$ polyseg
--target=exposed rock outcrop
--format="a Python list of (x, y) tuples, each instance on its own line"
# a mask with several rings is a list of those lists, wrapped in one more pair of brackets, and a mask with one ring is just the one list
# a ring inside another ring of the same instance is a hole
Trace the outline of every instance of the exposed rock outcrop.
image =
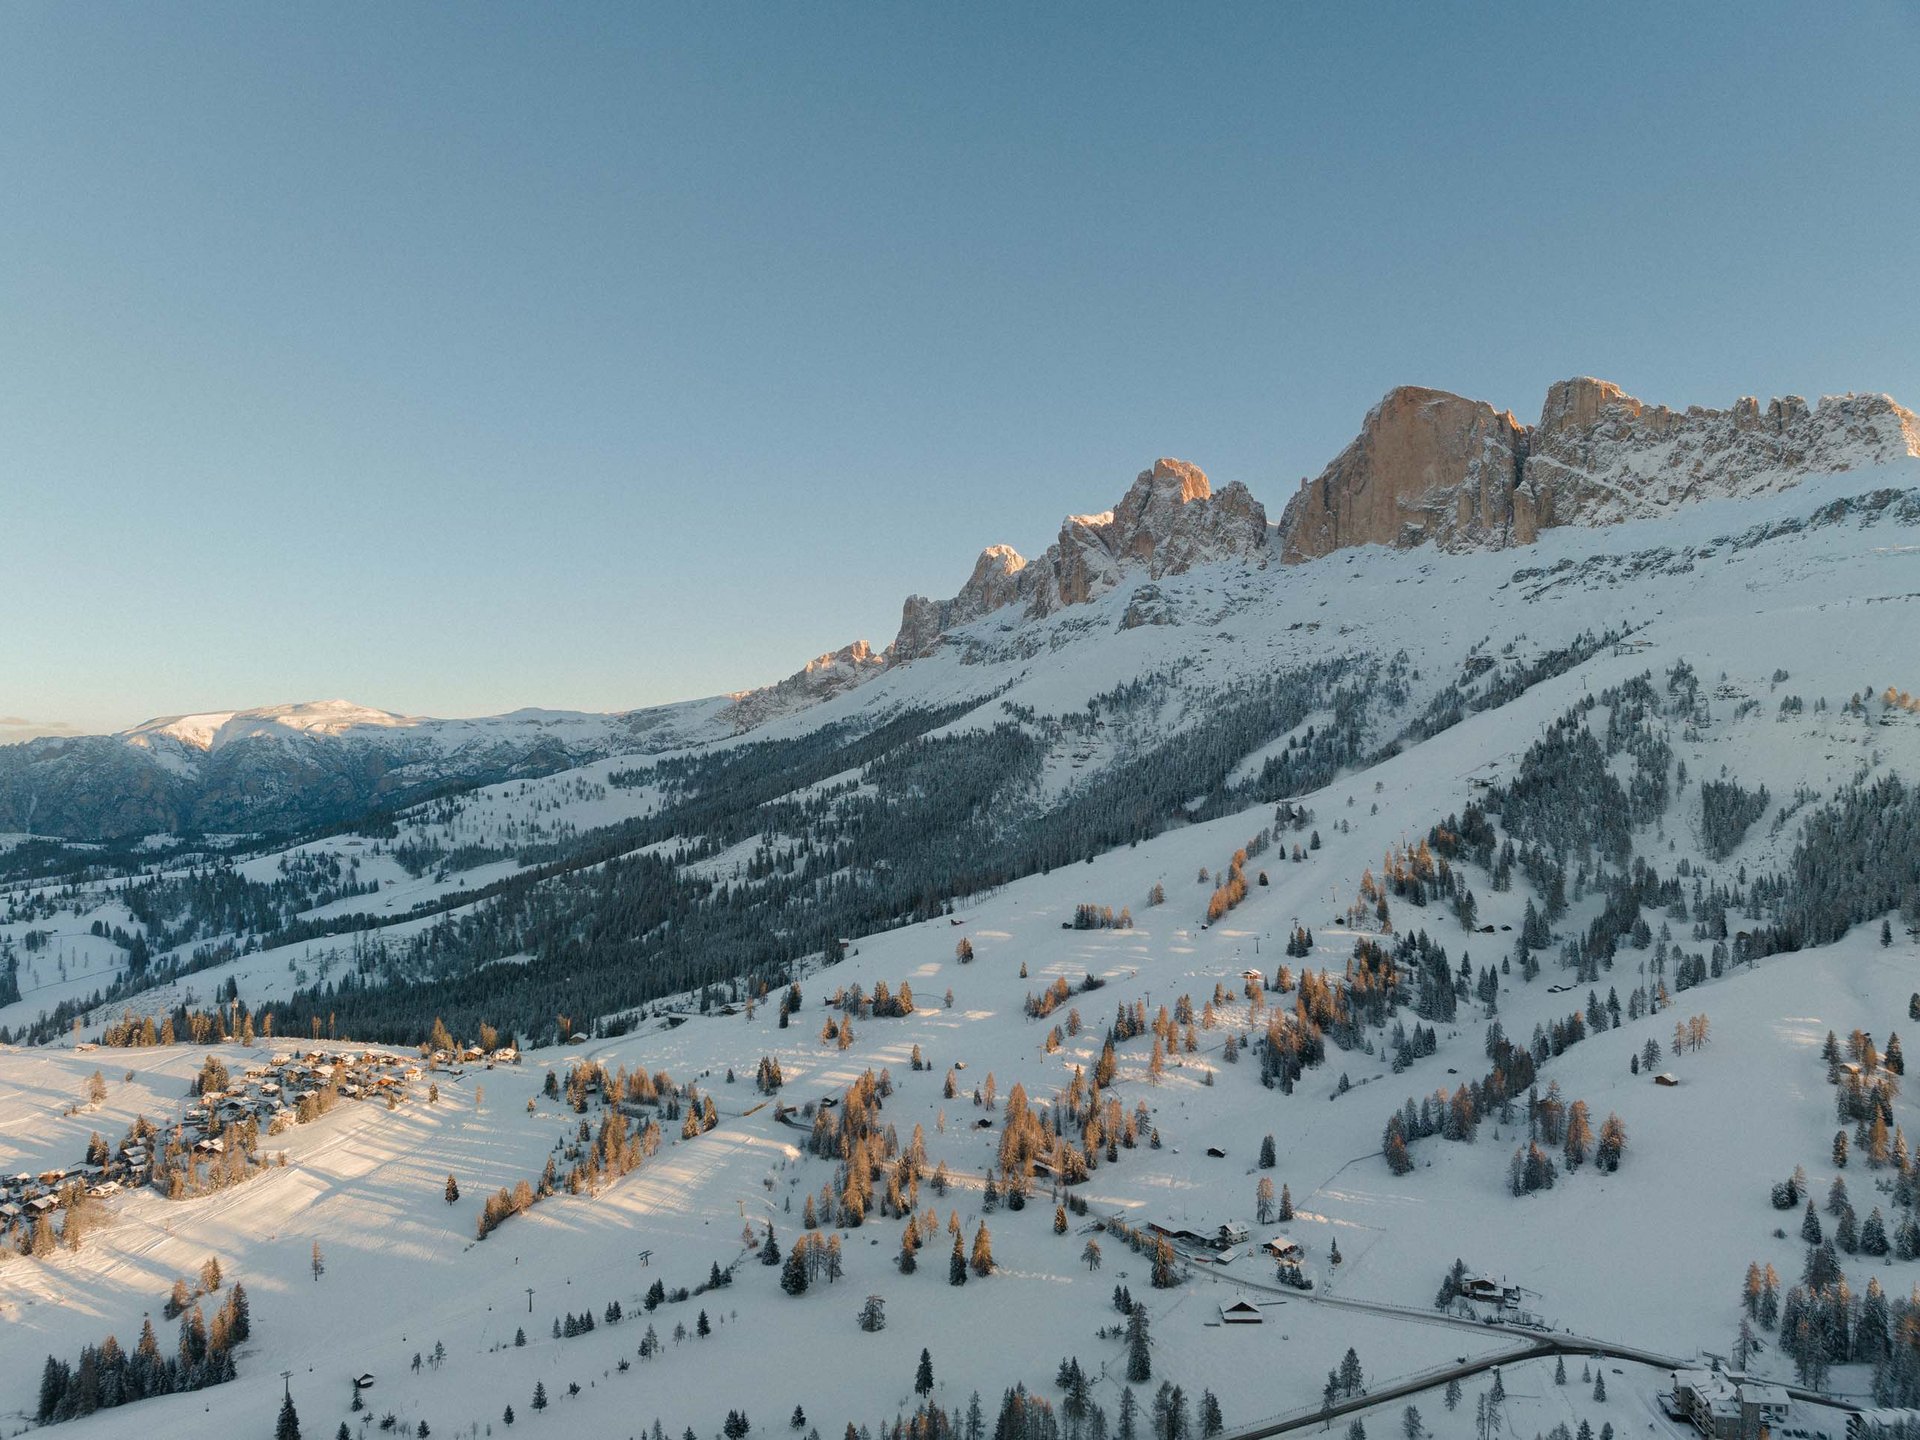
[(1550, 387), (1538, 426), (1524, 427), (1510, 414), (1446, 392), (1407, 387), (1394, 390), (1369, 413), (1356, 440), (1290, 500), (1280, 523), (1282, 557), (1292, 564), (1361, 543), (1405, 548), (1427, 542), (1449, 551), (1530, 543), (1542, 529), (1569, 524), (1604, 524), (1656, 515), (1693, 500), (1769, 493), (1809, 477), (1920, 454), (1920, 420), (1883, 395), (1831, 396), (1812, 409), (1798, 396), (1773, 401), (1764, 411), (1749, 397), (1727, 411), (1694, 407), (1682, 412), (1644, 404), (1608, 382), (1578, 377)]
[(900, 631), (886, 653), (888, 663), (900, 663), (932, 654), (948, 631), (1019, 601), (1029, 616), (1040, 617), (1100, 597), (1135, 573), (1153, 581), (1217, 560), (1240, 559), (1264, 565), (1270, 536), (1264, 509), (1240, 483), (1231, 483), (1216, 493), (1200, 468), (1164, 457), (1139, 475), (1113, 511), (1067, 517), (1055, 544), (1031, 564), (1003, 544), (983, 551), (967, 584), (952, 600), (936, 601), (913, 595), (905, 603)]
[(1358, 437), (1313, 481), (1305, 483), (1288, 505), (1281, 521), (1283, 559), (1296, 563), (1356, 544), (1379, 543), (1403, 548), (1430, 541), (1446, 549), (1522, 543), (1533, 538), (1530, 513), (1519, 518), (1522, 533), (1516, 536), (1513, 499), (1528, 444), (1526, 429), (1509, 413), (1447, 392), (1403, 386), (1392, 391), (1368, 413)]
[(1229, 559), (1264, 561), (1270, 537), (1264, 509), (1238, 481), (1214, 493), (1203, 471), (1185, 462), (1163, 458), (1138, 476), (1121, 502), (1105, 514), (1068, 517), (1057, 541), (1034, 566), (1029, 613), (1040, 617), (1093, 599), (1113, 589), (1128, 572), (1138, 570), (1152, 580), (1184, 572), (1198, 564)]
[(1789, 488), (1811, 475), (1833, 473), (1920, 453), (1920, 420), (1884, 395), (1827, 396), (1814, 408), (1798, 395), (1773, 400), (1764, 410), (1750, 397), (1723, 411), (1694, 407), (1682, 412), (1645, 404), (1605, 381), (1579, 377), (1552, 386), (1532, 437), (1520, 487), (1541, 528), (1567, 524), (1605, 524), (1662, 513), (1695, 500), (1762, 494)]
[(884, 667), (885, 659), (872, 651), (866, 640), (858, 640), (836, 651), (820, 655), (792, 675), (772, 685), (730, 695), (732, 703), (720, 716), (737, 732), (752, 729), (780, 715), (811, 706), (856, 686)]
[(972, 574), (955, 598), (938, 602), (916, 594), (905, 601), (900, 629), (886, 656), (894, 664), (933, 653), (945, 632), (1021, 599), (1020, 577), (1028, 564), (1012, 547), (1003, 544), (989, 547), (979, 555)]

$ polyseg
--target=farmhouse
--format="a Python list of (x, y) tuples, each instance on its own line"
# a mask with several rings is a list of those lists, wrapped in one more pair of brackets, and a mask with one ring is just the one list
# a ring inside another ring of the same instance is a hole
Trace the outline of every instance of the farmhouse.
[(1263, 1324), (1264, 1317), (1256, 1306), (1243, 1298), (1228, 1305), (1220, 1306), (1221, 1322), (1228, 1324)]

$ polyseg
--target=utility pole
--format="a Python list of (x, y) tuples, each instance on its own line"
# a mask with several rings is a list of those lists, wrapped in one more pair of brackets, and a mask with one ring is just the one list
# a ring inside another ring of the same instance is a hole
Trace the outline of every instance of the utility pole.
[(533, 1309), (532, 1301), (533, 1299), (534, 1291), (532, 1287), (528, 1287), (525, 1292), (528, 1298), (529, 1308), (528, 1313), (532, 1315)]
[(289, 1370), (280, 1372), (283, 1380), (284, 1391), (286, 1398), (290, 1400), (290, 1377), (293, 1372)]

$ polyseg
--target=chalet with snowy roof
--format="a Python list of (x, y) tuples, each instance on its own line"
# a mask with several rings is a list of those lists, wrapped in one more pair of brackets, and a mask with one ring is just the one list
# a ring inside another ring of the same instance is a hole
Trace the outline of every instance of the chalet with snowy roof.
[(1274, 1260), (1282, 1262), (1299, 1260), (1304, 1254), (1303, 1248), (1299, 1244), (1284, 1236), (1274, 1236), (1264, 1242), (1263, 1249)]
[(1257, 1307), (1245, 1299), (1240, 1299), (1229, 1305), (1220, 1306), (1220, 1317), (1223, 1324), (1263, 1324), (1264, 1317)]

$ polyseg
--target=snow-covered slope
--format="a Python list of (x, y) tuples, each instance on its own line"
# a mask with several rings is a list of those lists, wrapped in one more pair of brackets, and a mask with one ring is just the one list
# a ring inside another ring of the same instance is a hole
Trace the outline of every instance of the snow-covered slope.
[(283, 831), (359, 818), (374, 808), (401, 806), (434, 791), (551, 772), (607, 755), (669, 749), (730, 733), (732, 726), (719, 718), (731, 702), (721, 697), (611, 715), (527, 708), (495, 717), (442, 719), (405, 716), (337, 700), (155, 719), (113, 736), (42, 739), (0, 749), (0, 828), (101, 840), (180, 830), (219, 832)]
[[(452, 1063), (408, 1083), (393, 1106), (357, 1098), (262, 1142), (286, 1162), (203, 1198), (117, 1195), (78, 1249), (0, 1260), (0, 1415), (10, 1430), (35, 1412), (43, 1363), (114, 1334), (123, 1348), (210, 1254), (253, 1298), (236, 1381), (75, 1419), (73, 1435), (267, 1434), (284, 1370), (308, 1435), (428, 1424), (431, 1433), (713, 1434), (741, 1408), (757, 1432), (879, 1426), (910, 1412), (923, 1347), (937, 1404), (961, 1421), (977, 1389), (989, 1429), (1009, 1385), (1064, 1406), (1057, 1366), (1076, 1357), (1111, 1435), (1128, 1385), (1119, 1284), (1146, 1307), (1153, 1378), (1130, 1392), (1149, 1413), (1161, 1381), (1217, 1397), (1230, 1435), (1310, 1414), (1350, 1346), (1374, 1393), (1406, 1379), (1430, 1435), (1467, 1440), (1487, 1358), (1531, 1353), (1546, 1325), (1569, 1347), (1683, 1361), (1733, 1352), (1749, 1262), (1800, 1280), (1804, 1200), (1776, 1211), (1769, 1191), (1800, 1165), (1817, 1202), (1843, 1177), (1860, 1223), (1908, 1224), (1913, 1181), (1864, 1157), (1824, 1037), (1863, 1031), (1885, 1055), (1920, 983), (1910, 846), (1876, 853), (1830, 822), (1873, 783), (1920, 780), (1920, 650), (1920, 460), (1734, 485), (1493, 546), (1360, 544), (1292, 566), (1194, 550), (1176, 566), (1123, 542), (1073, 603), (1035, 605), (1004, 556), (910, 657), (828, 656), (820, 688), (668, 711), (652, 733), (551, 716), (557, 764), (427, 799), (364, 831), (219, 854), (201, 846), (1, 853), (0, 953), (22, 990), (0, 1024), (48, 1043), (0, 1048), (0, 1175), (76, 1164), (94, 1132), (115, 1146), (138, 1115), (171, 1127), (210, 1051), (241, 1074), (287, 1042), (88, 1048), (126, 1014), (182, 1022), (231, 996), (222, 1023), (425, 1040), (437, 1015), (501, 1024), (525, 1052), (516, 1064)], [(200, 777), (241, 756), (426, 738), (417, 773), (542, 721), (409, 722), (324, 709), (155, 723), (117, 753), (170, 754)], [(1509, 1438), (1564, 1423), (1673, 1434), (1653, 1403), (1667, 1367), (1577, 1356), (1609, 1391), (1554, 1386), (1550, 1359), (1504, 1370)], [(625, 1123), (662, 1127), (656, 1152), (570, 1192), (564, 1175), (613, 1121), (598, 1093), (544, 1088), (584, 1061), (696, 1085), (712, 1129), (634, 1099)], [(1553, 1188), (1515, 1196), (1508, 1169), (1550, 1087), (1625, 1127), (1618, 1170), (1564, 1157)], [(1248, 1246), (1227, 1260), (1183, 1242), (1168, 1286), (1124, 1236), (1148, 1223), (1202, 1234), (1227, 1221), (1302, 1247), (1305, 1293)], [(855, 1226), (844, 1153), (808, 1138), (867, 1072), (887, 1084), (874, 1133), (885, 1152)], [(1027, 1204), (990, 1203), (1015, 1084), (1048, 1128)], [(1880, 867), (1890, 890), (1831, 937), (1790, 933), (1806, 891)], [(1388, 1121), (1473, 1085), (1473, 1139), (1414, 1134), (1404, 1174), (1386, 1161)], [(759, 1254), (769, 1226), (784, 1257), (802, 1237), (838, 1238), (841, 1274), (793, 1295)], [(1838, 1254), (1855, 1300), (1908, 1295), (1920, 1266), (1899, 1251)], [(1519, 1296), (1508, 1312), (1442, 1315), (1432, 1300), (1454, 1258)], [(1754, 1372), (1861, 1396), (1874, 1378), (1864, 1361), (1813, 1377), (1758, 1323)], [(1364, 1009), (1354, 976), (1385, 954), (1403, 995), (1377, 1019), (1337, 1021), (1326, 997)], [(555, 1193), (474, 1239), (484, 1198), (539, 1177), (553, 1157)], [(886, 1213), (889, 1177), (937, 1212), (911, 1274), (897, 1266), (906, 1216)], [(949, 1284), (950, 1227), (990, 1230), (994, 1272)], [(1504, 1096), (1485, 1088), (1501, 1038), (1527, 1048), (1530, 1081)], [(1104, 1127), (1089, 1143), (1085, 1091), (1114, 1035)], [(1284, 1072), (1277, 1047), (1311, 1024), (1323, 1055)], [(1804, 877), (1809, 822), (1848, 872)], [(1788, 1429), (1834, 1435), (1838, 1413), (1796, 1400)], [(720, 1265), (732, 1283), (645, 1309), (652, 1282), (695, 1291)], [(1295, 1217), (1259, 1223), (1260, 1180), (1284, 1187)], [(1889, 1133), (1920, 1117), (1897, 1087), (1883, 1092)], [(874, 1009), (879, 987), (913, 990), (909, 1014)], [(1402, 1428), (1399, 1403), (1363, 1416), (1370, 1435)], [(1056, 1136), (1094, 1164), (1069, 1186)], [(1218, 1323), (1236, 1298), (1261, 1310), (1260, 1325)], [(1457, 981), (1434, 991), (1422, 934)], [(1469, 1395), (1453, 1413), (1438, 1388), (1458, 1369)], [(857, 1323), (869, 1295), (886, 1302), (885, 1330)], [(594, 1330), (555, 1338), (553, 1324), (587, 1311)]]

